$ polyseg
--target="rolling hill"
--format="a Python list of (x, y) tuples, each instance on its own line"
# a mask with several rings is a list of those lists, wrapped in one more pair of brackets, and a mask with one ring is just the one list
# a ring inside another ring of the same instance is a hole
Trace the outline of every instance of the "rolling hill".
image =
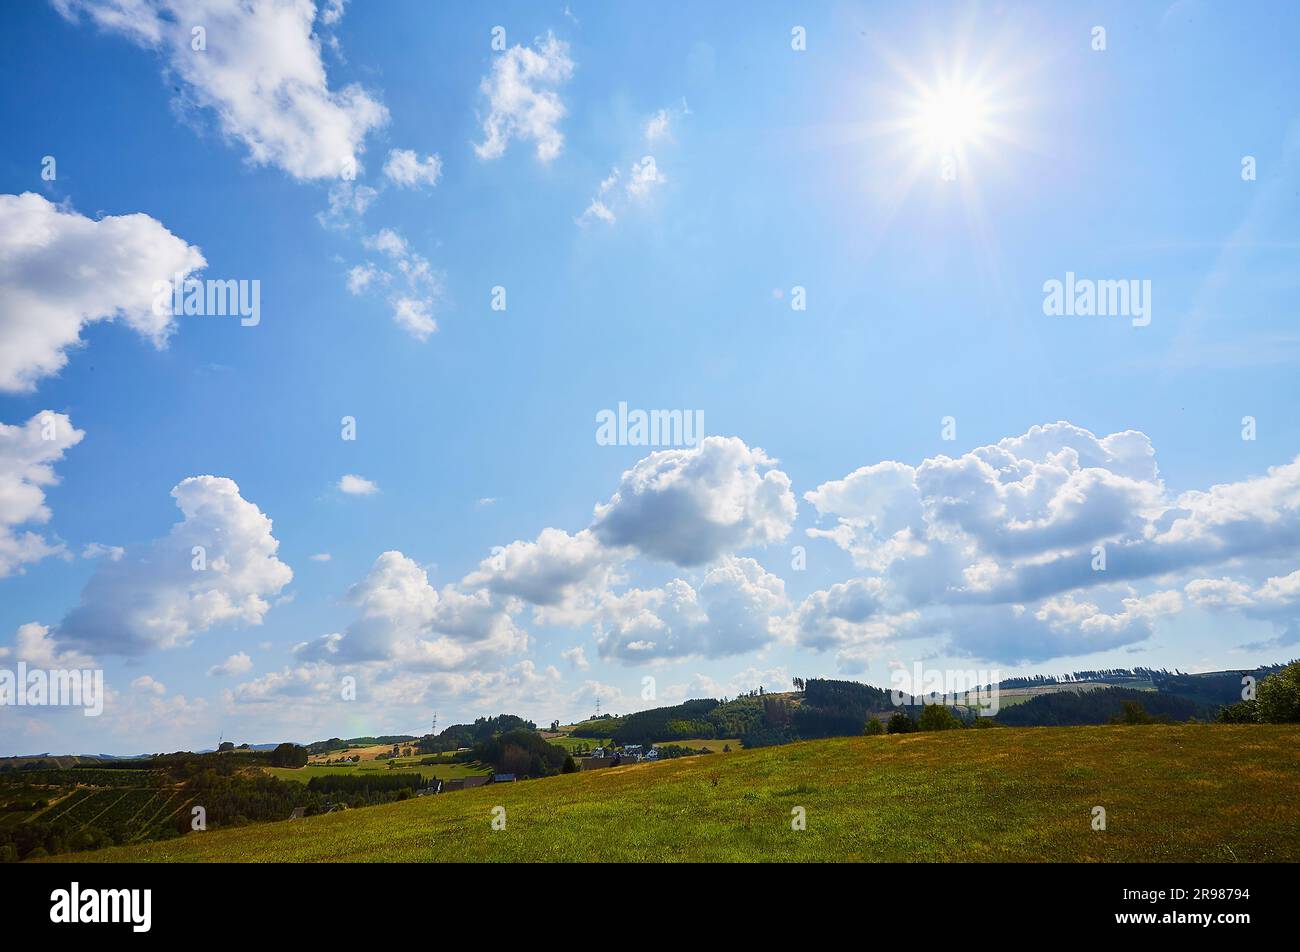
[[(1044, 861), (1300, 861), (1300, 726), (1190, 724), (964, 731), (822, 740), (498, 785), (298, 820), (188, 835), (183, 838), (53, 858), (57, 861), (626, 861), (1011, 860)], [(499, 805), (506, 810), (506, 829), (491, 830), (492, 809)], [(1090, 828), (1095, 805), (1107, 810), (1107, 830)], [(806, 831), (791, 830), (793, 808), (806, 809)]]

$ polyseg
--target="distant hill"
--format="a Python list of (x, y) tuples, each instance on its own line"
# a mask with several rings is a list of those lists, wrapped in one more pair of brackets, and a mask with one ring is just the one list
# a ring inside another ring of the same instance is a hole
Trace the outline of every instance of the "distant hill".
[(1001, 709), (994, 719), (997, 723), (1009, 726), (1073, 726), (1106, 724), (1123, 713), (1125, 701), (1138, 703), (1150, 716), (1167, 718), (1173, 721), (1187, 721), (1202, 712), (1194, 701), (1177, 695), (1120, 688), (1099, 688), (1088, 691), (1063, 691), (1038, 695), (1025, 702)]

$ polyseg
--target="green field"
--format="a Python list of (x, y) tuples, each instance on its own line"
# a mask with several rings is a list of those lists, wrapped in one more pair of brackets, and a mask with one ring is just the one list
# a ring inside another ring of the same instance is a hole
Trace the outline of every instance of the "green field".
[(549, 743), (559, 746), (571, 753), (574, 749), (585, 745), (588, 750), (609, 745), (612, 738), (580, 738), (569, 735), (559, 735), (547, 738)]
[[(759, 860), (1300, 861), (1300, 726), (1196, 725), (1006, 729), (835, 739), (616, 768), (465, 791), (288, 822), (187, 835), (183, 838), (68, 856), (70, 861), (656, 861)], [(1091, 830), (1091, 810), (1100, 804), (1108, 811), (1108, 830)], [(508, 811), (505, 831), (490, 829), (491, 809), (500, 804)], [(798, 805), (806, 809), (807, 830), (791, 830), (791, 810)]]
[(342, 774), (364, 776), (386, 776), (398, 773), (412, 774), (417, 773), (427, 779), (452, 779), (491, 773), (491, 768), (476, 763), (468, 764), (438, 764), (420, 765), (413, 759), (398, 766), (388, 767), (389, 761), (368, 761), (355, 765), (309, 765), (299, 768), (265, 767), (266, 772), (280, 779), (297, 781), (305, 783), (315, 776)]

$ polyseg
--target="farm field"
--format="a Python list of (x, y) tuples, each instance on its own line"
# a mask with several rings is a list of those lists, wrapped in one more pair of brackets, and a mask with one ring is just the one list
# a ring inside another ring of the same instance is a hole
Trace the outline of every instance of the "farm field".
[(588, 750), (605, 746), (611, 743), (611, 738), (597, 738), (575, 737), (565, 734), (551, 734), (545, 738), (551, 743), (562, 748), (571, 753), (576, 749), (584, 747)]
[(400, 773), (410, 774), (417, 773), (427, 779), (452, 779), (491, 773), (491, 768), (478, 764), (441, 764), (421, 765), (413, 761), (391, 767), (387, 766), (392, 761), (364, 761), (358, 765), (309, 765), (299, 768), (271, 767), (262, 768), (268, 773), (280, 779), (305, 783), (315, 776), (337, 775), (372, 776), (387, 776)]
[[(834, 739), (622, 767), (453, 793), (282, 823), (231, 829), (57, 858), (62, 861), (812, 861), (1299, 861), (1300, 857), (1300, 726), (1187, 724), (961, 731)], [(506, 808), (507, 829), (491, 830), (491, 809), (498, 804)], [(1092, 808), (1107, 809), (1107, 830), (1091, 830)], [(791, 810), (806, 809), (806, 831), (791, 830)]]
[(732, 753), (743, 749), (739, 738), (691, 738), (683, 740), (675, 740), (659, 746), (671, 745), (689, 748), (695, 750), (706, 749), (716, 753), (722, 753), (725, 747), (729, 747)]
[[(320, 754), (312, 755), (309, 759), (309, 764), (323, 762), (330, 759), (337, 759), (341, 757), (359, 757), (362, 763), (375, 761), (379, 755), (390, 753), (395, 745), (387, 744), (381, 744), (364, 747), (357, 747)], [(396, 745), (400, 746), (410, 746), (408, 745)]]

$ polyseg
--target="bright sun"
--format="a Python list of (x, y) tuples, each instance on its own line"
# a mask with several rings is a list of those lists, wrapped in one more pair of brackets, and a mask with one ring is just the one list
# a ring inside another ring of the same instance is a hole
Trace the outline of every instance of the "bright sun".
[(974, 85), (957, 82), (949, 82), (924, 91), (919, 98), (917, 112), (911, 124), (924, 148), (944, 154), (962, 154), (968, 146), (979, 145), (991, 130), (990, 117), (991, 110), (987, 95)]

